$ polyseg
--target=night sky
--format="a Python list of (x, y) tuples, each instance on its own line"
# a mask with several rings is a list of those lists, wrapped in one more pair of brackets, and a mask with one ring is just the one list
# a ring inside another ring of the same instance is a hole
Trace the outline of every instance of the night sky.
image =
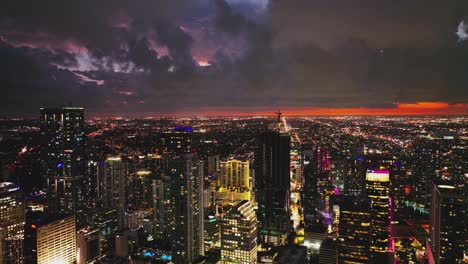
[(468, 114), (468, 0), (358, 0), (140, 0), (86, 0), (74, 1), (52, 0), (16, 0), (2, 2), (0, 9), (0, 115), (37, 117), (40, 106), (63, 106), (69, 103), (86, 107), (87, 113), (94, 116), (117, 115), (143, 116), (164, 114), (189, 115), (260, 114), (273, 112), (279, 108), (290, 114)]

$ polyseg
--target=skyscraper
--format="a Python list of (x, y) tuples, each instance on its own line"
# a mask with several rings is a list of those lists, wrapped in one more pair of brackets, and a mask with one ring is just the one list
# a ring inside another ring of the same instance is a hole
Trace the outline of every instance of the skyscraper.
[(232, 206), (226, 209), (226, 212), (221, 222), (221, 263), (245, 263), (252, 264), (257, 263), (257, 227), (256, 216), (252, 204), (246, 200), (244, 201), (238, 202)]
[(290, 202), (290, 138), (288, 134), (282, 133), (276, 131), (272, 131), (261, 134), (258, 140), (258, 147), (255, 159), (256, 167), (256, 193), (258, 204), (258, 211), (257, 216), (259, 220), (260, 224), (261, 243), (268, 244), (278, 244), (284, 240), (279, 237), (283, 237), (289, 232), (290, 226), (289, 206)]
[(221, 162), (220, 165), (221, 170), (219, 184), (222, 187), (229, 189), (238, 190), (238, 191), (245, 190), (249, 190), (250, 186), (249, 179), (249, 161), (240, 161), (235, 159), (233, 160), (229, 160), (225, 162)]
[(36, 227), (37, 255), (37, 264), (64, 263), (74, 263), (76, 260), (76, 237), (75, 216), (70, 216), (65, 218), (56, 220), (40, 226)]
[(216, 188), (217, 191), (215, 195), (217, 200), (229, 200), (236, 201), (249, 200), (251, 199), (250, 186), (250, 176), (249, 161), (230, 160), (221, 162), (220, 168), (220, 172)]
[(371, 224), (370, 200), (357, 198), (352, 196), (345, 196), (340, 204), (339, 239), (338, 251), (339, 263), (352, 263), (356, 264), (360, 263), (364, 264), (369, 262), (369, 255)]
[(153, 180), (153, 233), (155, 238), (160, 239), (167, 239), (170, 235), (171, 229), (171, 220), (173, 212), (172, 200), (171, 189), (171, 178), (166, 175), (161, 175), (161, 176)]
[(467, 201), (462, 189), (449, 183), (441, 182), (433, 182), (432, 191), (432, 198), (430, 214), (430, 234), (429, 232), (430, 243), (435, 262), (443, 264), (448, 263), (457, 263), (463, 259), (465, 243), (468, 235), (467, 228)]
[(174, 259), (175, 263), (191, 263), (200, 256), (204, 254), (204, 236), (203, 223), (204, 219), (203, 204), (203, 186), (204, 180), (203, 169), (203, 165), (199, 160), (196, 153), (178, 156), (171, 160), (169, 165), (171, 181), (171, 192), (172, 196), (173, 216), (171, 223), (173, 227), (171, 237)]
[(84, 195), (84, 186), (83, 173), (80, 162), (81, 156), (82, 146), (84, 138), (84, 110), (80, 107), (66, 107), (62, 108), (40, 108), (40, 124), (42, 139), (42, 159), (44, 163), (44, 176), (48, 202), (48, 208), (50, 213), (75, 214), (78, 216), (77, 221), (79, 225), (83, 221)]
[(25, 217), (25, 208), (23, 195), (19, 187), (12, 183), (4, 182), (0, 184), (0, 263), (4, 263), (19, 264), (24, 262), (23, 252), (24, 250), (24, 239)]
[(111, 156), (106, 159), (105, 163), (103, 185), (104, 185), (103, 200), (104, 207), (111, 209), (116, 209), (118, 217), (118, 224), (120, 230), (124, 228), (125, 219), (126, 201), (126, 169), (125, 164), (120, 157)]
[(376, 259), (386, 259), (390, 248), (390, 236), (391, 214), (390, 215), (391, 208), (389, 170), (367, 170), (366, 177), (366, 188), (367, 196), (371, 202), (371, 206), (370, 210), (371, 216), (370, 244), (369, 251), (370, 249), (371, 258)]

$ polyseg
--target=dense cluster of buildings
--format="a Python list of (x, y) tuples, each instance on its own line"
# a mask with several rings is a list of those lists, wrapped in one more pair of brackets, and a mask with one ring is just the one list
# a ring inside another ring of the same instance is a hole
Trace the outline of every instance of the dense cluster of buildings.
[[(455, 123), (433, 125), (447, 130), (433, 132), (412, 120), (406, 121), (339, 119), (317, 119), (297, 118), (287, 122), (279, 115), (276, 121), (268, 118), (224, 119), (93, 120), (85, 123), (84, 109), (77, 107), (41, 108), (38, 128), (27, 131), (26, 145), (2, 174), (4, 181), (0, 186), (0, 263), (325, 263), (462, 263), (467, 260), (467, 201), (465, 197), (468, 172), (466, 153), (468, 131)], [(416, 129), (425, 130), (424, 134), (414, 139)], [(400, 124), (386, 128), (389, 122)]]

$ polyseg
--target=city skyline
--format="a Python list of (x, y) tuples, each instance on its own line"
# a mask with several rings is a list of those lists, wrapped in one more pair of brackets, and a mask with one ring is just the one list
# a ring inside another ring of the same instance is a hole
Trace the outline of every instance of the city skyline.
[(19, 0), (3, 2), (0, 8), (0, 232), (0, 264), (377, 264), (468, 264), (468, 26), (468, 0), (138, 0), (45, 0), (37, 1)]

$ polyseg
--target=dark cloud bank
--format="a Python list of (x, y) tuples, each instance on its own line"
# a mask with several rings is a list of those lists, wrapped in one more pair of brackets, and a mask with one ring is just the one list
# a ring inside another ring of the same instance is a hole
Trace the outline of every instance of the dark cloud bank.
[(4, 115), (21, 116), (34, 116), (40, 106), (61, 105), (71, 102), (85, 106), (92, 113), (123, 113), (168, 112), (189, 113), (201, 110), (222, 108), (253, 110), (312, 107), (392, 107), (398, 102), (441, 101), (451, 103), (468, 103), (468, 42), (455, 33), (461, 22), (468, 19), (468, 1), (389, 1), (360, 1), (359, 5), (348, 0), (308, 1), (304, 0), (272, 1), (265, 8), (264, 1), (188, 0), (154, 1), (105, 0), (101, 1), (20, 1), (5, 2), (0, 10), (0, 87), (3, 98), (0, 102), (0, 110)]

